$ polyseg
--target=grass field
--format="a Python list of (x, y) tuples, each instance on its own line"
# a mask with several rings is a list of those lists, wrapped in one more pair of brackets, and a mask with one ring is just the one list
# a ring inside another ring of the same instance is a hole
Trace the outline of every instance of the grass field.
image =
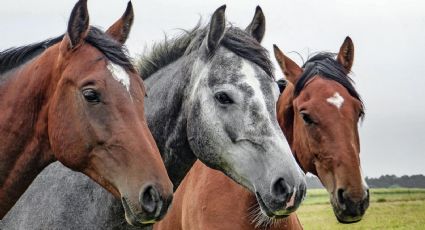
[(352, 224), (347, 225), (338, 223), (333, 213), (332, 208), (329, 203), (329, 197), (326, 191), (321, 189), (310, 189), (304, 202), (297, 213), (300, 220), (303, 225), (304, 229), (383, 229), (425, 229), (425, 189), (407, 189), (398, 188), (394, 189), (371, 189), (371, 202), (368, 210), (362, 221)]

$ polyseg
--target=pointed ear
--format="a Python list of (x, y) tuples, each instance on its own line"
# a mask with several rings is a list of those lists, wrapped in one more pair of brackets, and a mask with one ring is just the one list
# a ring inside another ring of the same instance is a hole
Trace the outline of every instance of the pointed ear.
[(124, 13), (121, 18), (114, 23), (106, 32), (109, 35), (114, 39), (122, 44), (124, 44), (127, 39), (131, 29), (134, 19), (134, 13), (132, 3), (130, 0), (127, 5), (127, 7)]
[(88, 33), (89, 29), (89, 16), (87, 6), (87, 0), (79, 0), (75, 5), (72, 11), (68, 24), (67, 33), (64, 39), (68, 39), (68, 43), (67, 47), (70, 49), (73, 49), (81, 44), (84, 40)]
[(276, 45), (273, 45), (274, 49), (274, 54), (277, 61), (281, 69), (285, 76), (288, 81), (295, 85), (298, 79), (301, 75), (303, 71), (296, 63), (286, 56), (283, 53)]
[(260, 6), (257, 6), (256, 9), (254, 17), (253, 17), (252, 21), (245, 30), (245, 31), (249, 33), (260, 43), (261, 43), (265, 33), (265, 17), (262, 10)]
[(344, 41), (341, 47), (337, 57), (337, 61), (343, 66), (347, 73), (349, 73), (353, 64), (354, 56), (354, 45), (350, 37), (347, 36)]
[(225, 13), (226, 5), (224, 5), (220, 7), (213, 13), (210, 23), (210, 25), (207, 37), (207, 48), (209, 53), (210, 53), (214, 52), (219, 45), (224, 35), (225, 31), (226, 24), (225, 19)]

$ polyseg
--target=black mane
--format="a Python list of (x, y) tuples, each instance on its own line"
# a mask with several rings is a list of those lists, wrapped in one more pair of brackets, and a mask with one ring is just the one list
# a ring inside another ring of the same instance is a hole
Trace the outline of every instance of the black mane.
[[(23, 64), (44, 52), (48, 48), (58, 43), (63, 39), (64, 35), (62, 35), (55, 38), (48, 39), (44, 41), (28, 45), (15, 48), (10, 48), (0, 52), (0, 75)], [(118, 42), (114, 40), (99, 29), (95, 27), (91, 27), (85, 41), (96, 48), (101, 52), (112, 62), (123, 67), (127, 70), (135, 70), (128, 55), (126, 48)]]
[[(194, 29), (185, 32), (173, 39), (165, 39), (162, 43), (158, 43), (154, 45), (150, 53), (142, 56), (138, 62), (139, 72), (144, 80), (163, 67), (173, 62), (183, 56), (188, 55), (200, 48), (204, 39), (207, 35), (208, 27), (201, 28), (198, 24)], [(268, 51), (263, 47), (248, 33), (236, 27), (231, 26), (227, 28), (223, 38), (221, 41), (221, 45), (237, 55), (252, 62), (261, 68), (271, 77), (273, 77), (273, 66), (269, 58)]]
[(53, 45), (59, 42), (63, 39), (63, 35), (54, 38), (48, 39), (44, 41), (24, 46), (11, 48), (5, 50), (0, 52), (0, 75), (25, 63), (43, 52), (48, 48)]
[(120, 66), (129, 71), (134, 71), (134, 67), (132, 63), (131, 59), (128, 54), (128, 52), (125, 46), (112, 38), (99, 29), (95, 27), (91, 27), (89, 31), (88, 35), (85, 39), (86, 42), (90, 44), (104, 54), (107, 58), (111, 62)]
[(315, 76), (320, 76), (326, 79), (332, 80), (337, 82), (343, 86), (348, 90), (349, 94), (360, 101), (362, 105), (362, 110), (360, 116), (363, 117), (364, 115), (364, 105), (362, 101), (360, 96), (356, 90), (353, 85), (352, 80), (347, 74), (342, 65), (338, 63), (335, 59), (336, 54), (332, 53), (322, 52), (324, 53), (319, 53), (308, 59), (306, 63), (303, 66), (304, 71), (303, 73), (295, 85), (294, 94), (295, 97), (299, 95), (301, 91), (305, 86), (308, 81)]

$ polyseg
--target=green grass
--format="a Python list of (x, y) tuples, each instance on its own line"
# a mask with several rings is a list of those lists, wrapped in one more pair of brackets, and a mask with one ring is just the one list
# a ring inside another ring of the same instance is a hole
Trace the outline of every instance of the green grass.
[(382, 229), (425, 229), (425, 189), (410, 189), (397, 188), (393, 189), (371, 189), (371, 202), (368, 210), (362, 221), (352, 224), (339, 224), (334, 216), (332, 209), (329, 202), (329, 196), (325, 190), (319, 189), (312, 189), (308, 191), (306, 200), (297, 212), (298, 217), (303, 225), (304, 229)]

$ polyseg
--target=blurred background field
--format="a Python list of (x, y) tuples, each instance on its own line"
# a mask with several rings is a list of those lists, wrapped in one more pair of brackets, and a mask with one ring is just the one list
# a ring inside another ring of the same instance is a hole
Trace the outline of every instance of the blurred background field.
[(333, 213), (332, 208), (329, 202), (329, 196), (325, 189), (309, 189), (307, 195), (306, 199), (297, 212), (298, 217), (303, 225), (304, 229), (425, 229), (425, 189), (403, 188), (376, 188), (371, 190), (371, 203), (362, 221), (352, 224), (347, 225), (338, 223)]

